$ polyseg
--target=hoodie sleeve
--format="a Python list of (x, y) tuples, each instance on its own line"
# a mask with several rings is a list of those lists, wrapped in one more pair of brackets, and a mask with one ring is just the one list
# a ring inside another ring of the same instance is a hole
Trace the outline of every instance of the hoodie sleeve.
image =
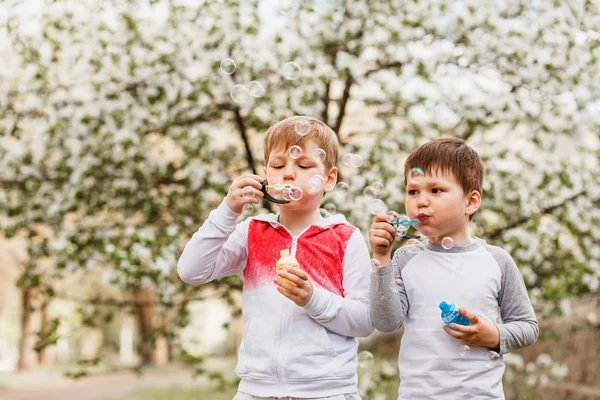
[(501, 318), (502, 322), (496, 325), (499, 332), (500, 339), (499, 354), (505, 354), (524, 347), (530, 346), (537, 340), (539, 333), (538, 322), (533, 308), (522, 276), (517, 266), (509, 253), (499, 247), (488, 245), (486, 247), (494, 257), (502, 272), (502, 279), (501, 288), (498, 297), (498, 301), (501, 311)]
[(236, 221), (240, 214), (232, 211), (224, 200), (218, 208), (212, 211), (202, 226), (192, 237), (186, 245), (178, 262), (177, 269), (179, 277), (186, 283), (196, 285), (206, 283), (218, 278), (239, 273), (244, 270), (247, 259), (247, 241), (248, 221), (236, 225)]
[(369, 312), (370, 261), (369, 251), (359, 229), (355, 229), (347, 244), (343, 264), (343, 278), (344, 298), (319, 287), (315, 287), (312, 298), (304, 307), (308, 315), (323, 326), (331, 331), (341, 335), (353, 337), (366, 337), (372, 333), (373, 327)]
[(406, 252), (402, 247), (395, 252), (390, 265), (383, 266), (372, 273), (370, 293), (371, 299), (371, 314), (375, 328), (380, 331), (386, 333), (391, 333), (401, 328), (407, 316), (410, 307), (402, 275), (402, 270), (414, 255)]

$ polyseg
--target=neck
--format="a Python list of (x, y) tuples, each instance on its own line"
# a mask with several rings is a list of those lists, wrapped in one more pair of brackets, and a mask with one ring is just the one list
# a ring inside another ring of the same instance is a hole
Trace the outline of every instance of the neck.
[(294, 236), (298, 236), (300, 234), (308, 227), (322, 218), (318, 209), (305, 211), (280, 209), (279, 222), (289, 230)]
[(441, 244), (444, 237), (451, 237), (453, 240), (453, 246), (465, 246), (473, 243), (474, 241), (469, 232), (467, 228), (457, 232), (452, 233), (448, 232), (446, 235), (434, 237), (428, 237), (429, 242), (433, 244)]

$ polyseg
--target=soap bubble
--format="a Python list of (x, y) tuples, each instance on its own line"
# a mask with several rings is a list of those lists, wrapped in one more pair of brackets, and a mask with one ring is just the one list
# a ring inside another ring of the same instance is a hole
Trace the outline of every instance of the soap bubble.
[(325, 150), (321, 149), (322, 148), (318, 148), (314, 150), (312, 154), (312, 157), (315, 162), (320, 163), (324, 162), (326, 158), (326, 154)]
[(398, 213), (392, 210), (391, 210), (387, 212), (388, 218), (388, 222), (393, 223), (393, 222), (397, 222), (398, 214)]
[(497, 352), (493, 351), (488, 351), (487, 354), (487, 359), (485, 363), (485, 366), (489, 369), (493, 368), (501, 363), (501, 359), (499, 354)]
[(229, 58), (225, 58), (227, 59), (223, 59), (220, 65), (220, 67), (221, 71), (225, 74), (230, 75), (234, 73), (236, 69), (236, 65), (235, 61)]
[(325, 178), (321, 175), (316, 174), (318, 175), (313, 175), (309, 180), (307, 186), (308, 193), (312, 194), (316, 194), (324, 188), (326, 182)]
[(254, 211), (254, 207), (252, 204), (248, 203), (243, 206), (242, 213), (247, 216), (251, 215)]
[(424, 246), (422, 242), (418, 239), (412, 238), (407, 241), (407, 242), (405, 246), (407, 251), (410, 253), (414, 254), (420, 252), (424, 250)]
[(298, 63), (294, 62), (287, 62), (283, 67), (283, 74), (286, 79), (290, 80), (294, 80), (301, 76), (300, 75), (302, 70), (302, 69)]
[(373, 268), (379, 268), (381, 267), (381, 263), (377, 260), (373, 258), (372, 260), (372, 264)]
[(301, 147), (297, 145), (294, 145), (290, 147), (289, 152), (288, 152), (291, 158), (296, 159), (297, 159), (301, 156), (302, 152), (302, 148)]
[(336, 213), (337, 212), (337, 208), (336, 204), (332, 202), (329, 202), (324, 205), (324, 208), (328, 213), (332, 215)]
[(300, 200), (303, 196), (303, 190), (299, 187), (294, 187), (288, 191), (291, 193), (289, 195), (290, 199), (296, 201)]
[(256, 98), (260, 98), (261, 97), (265, 94), (265, 90), (261, 83), (258, 81), (250, 81), (252, 82), (248, 83), (248, 88), (247, 88), (250, 95)]
[(380, 199), (375, 199), (370, 205), (370, 211), (372, 215), (382, 214), (386, 213), (388, 210), (388, 208), (384, 201)]
[(244, 199), (248, 199), (256, 197), (255, 196), (254, 189), (250, 186), (246, 186), (242, 191), (242, 196)]
[(398, 224), (408, 229), (411, 225), (411, 219), (405, 214), (399, 214), (397, 218), (397, 221), (400, 223)]
[(471, 350), (469, 346), (465, 344), (458, 346), (458, 351), (460, 356), (463, 357), (467, 356)]
[(454, 242), (452, 238), (450, 237), (444, 237), (441, 242), (441, 246), (445, 249), (448, 250), (450, 249), (454, 246)]
[(370, 198), (374, 199), (379, 197), (379, 196), (376, 189), (372, 186), (370, 185), (366, 187), (365, 187), (363, 191), (363, 195)]
[(305, 119), (301, 119), (301, 120), (296, 121), (294, 125), (295, 132), (300, 136), (305, 136), (310, 133), (311, 127), (311, 123), (309, 120)]
[(383, 183), (377, 181), (377, 182), (372, 183), (370, 186), (372, 186), (375, 190), (379, 197), (380, 196), (381, 196), (382, 193), (383, 195), (384, 187)]
[(239, 84), (235, 84), (232, 88), (230, 92), (231, 97), (235, 103), (243, 103), (247, 102), (250, 98), (250, 95), (246, 86)]
[(407, 179), (409, 183), (415, 184), (419, 184), (422, 179), (424, 176), (424, 171), (420, 168), (411, 168), (408, 174)]
[(373, 360), (374, 358), (373, 354), (367, 351), (361, 351), (358, 355), (358, 363), (360, 368), (369, 368), (373, 364)]
[(291, 199), (291, 190), (286, 188), (284, 188), (281, 193), (281, 196), (283, 200), (290, 201)]
[(345, 182), (340, 182), (338, 183), (337, 183), (334, 190), (337, 197), (343, 197), (347, 196), (350, 190), (349, 185)]
[(354, 168), (359, 167), (363, 164), (363, 160), (361, 155), (354, 153), (347, 153), (342, 157), (342, 161), (345, 166)]

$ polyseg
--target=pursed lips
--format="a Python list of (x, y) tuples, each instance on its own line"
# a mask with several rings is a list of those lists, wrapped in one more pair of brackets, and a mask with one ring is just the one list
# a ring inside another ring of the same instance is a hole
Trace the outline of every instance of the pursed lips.
[(423, 214), (419, 214), (417, 217), (418, 220), (422, 223), (428, 221), (431, 217), (427, 215)]

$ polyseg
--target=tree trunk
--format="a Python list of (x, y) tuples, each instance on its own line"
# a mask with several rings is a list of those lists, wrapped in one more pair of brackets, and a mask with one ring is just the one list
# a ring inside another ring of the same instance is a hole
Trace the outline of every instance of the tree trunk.
[(168, 317), (167, 311), (165, 311), (160, 313), (161, 323), (155, 338), (155, 345), (153, 351), (152, 357), (153, 365), (159, 366), (166, 365), (169, 361), (169, 343), (165, 337), (165, 333), (167, 329)]
[(21, 286), (21, 305), (22, 309), (21, 322), (21, 336), (19, 342), (19, 356), (17, 366), (17, 371), (27, 371), (32, 369), (35, 367), (37, 359), (37, 354), (34, 349), (36, 341), (36, 338), (34, 334), (34, 326), (33, 291), (32, 289), (26, 286)]
[(164, 330), (161, 326), (155, 329), (155, 318), (157, 315), (155, 301), (156, 303), (155, 288), (141, 288), (134, 291), (140, 338), (140, 344), (139, 349), (142, 364), (163, 365), (167, 363), (169, 359), (167, 342), (164, 336)]
[[(44, 333), (48, 331), (49, 327), (48, 320), (48, 308), (49, 302), (44, 300), (40, 309), (40, 316), (41, 320), (40, 325), (40, 331)], [(38, 361), (40, 365), (50, 365), (50, 359), (49, 354), (46, 346), (38, 352)]]

